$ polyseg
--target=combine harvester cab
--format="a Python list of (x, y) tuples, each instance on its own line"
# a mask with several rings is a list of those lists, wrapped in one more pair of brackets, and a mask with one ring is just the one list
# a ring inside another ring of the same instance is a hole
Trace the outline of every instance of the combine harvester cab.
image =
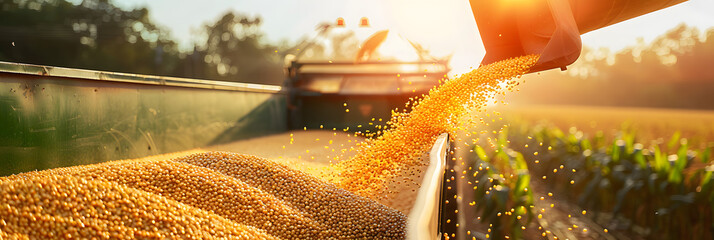
[[(344, 22), (339, 19), (336, 25), (323, 25), (322, 31), (315, 40), (304, 44), (305, 48), (296, 51), (286, 57), (287, 80), (286, 84), (289, 91), (288, 105), (289, 125), (291, 129), (313, 128), (344, 129), (349, 127), (350, 131), (377, 131), (376, 125), (384, 125), (395, 108), (405, 109), (405, 103), (411, 98), (424, 94), (445, 79), (449, 69), (448, 58), (440, 59), (433, 57), (419, 45), (389, 30), (384, 30), (375, 32), (365, 26), (366, 19), (362, 18), (361, 28), (354, 32), (354, 39), (358, 38), (360, 34), (368, 36), (364, 41), (354, 41), (353, 45), (337, 49), (352, 32), (343, 28)], [(316, 57), (310, 55), (330, 48), (334, 50), (326, 56)]]

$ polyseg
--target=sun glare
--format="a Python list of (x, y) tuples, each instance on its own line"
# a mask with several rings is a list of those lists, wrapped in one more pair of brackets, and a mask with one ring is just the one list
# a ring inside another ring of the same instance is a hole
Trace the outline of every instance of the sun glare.
[[(418, 0), (416, 1), (385, 1), (384, 6), (391, 15), (387, 17), (389, 28), (398, 32), (407, 39), (419, 43), (433, 55), (439, 57), (455, 56), (451, 59), (452, 75), (468, 72), (472, 68), (477, 68), (485, 52), (478, 33), (468, 1), (436, 1)], [(470, 44), (462, 44), (466, 41)], [(454, 53), (459, 53), (457, 57)]]

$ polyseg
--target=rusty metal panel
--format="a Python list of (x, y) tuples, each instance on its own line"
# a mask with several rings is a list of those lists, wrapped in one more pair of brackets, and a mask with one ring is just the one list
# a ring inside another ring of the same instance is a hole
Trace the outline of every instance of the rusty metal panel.
[(211, 81), (96, 72), (72, 69), (53, 71), (49, 67), (15, 64), (0, 63), (0, 176), (29, 171), (145, 156), (184, 150), (282, 131), (287, 129), (286, 99), (279, 86), (233, 83), (223, 83)]

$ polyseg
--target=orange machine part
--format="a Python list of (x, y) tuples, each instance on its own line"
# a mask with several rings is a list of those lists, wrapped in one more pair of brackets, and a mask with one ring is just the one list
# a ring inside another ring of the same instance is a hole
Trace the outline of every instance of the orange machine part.
[(378, 47), (385, 41), (389, 33), (389, 30), (382, 30), (371, 35), (368, 39), (364, 41), (356, 55), (355, 62), (360, 62), (368, 60), (371, 54), (373, 54)]
[(531, 54), (541, 54), (539, 62), (532, 68), (531, 72), (541, 71), (556, 68), (564, 69), (579, 57), (582, 45), (579, 35), (598, 29), (686, 1), (687, 0), (470, 0), (472, 10), (487, 53), (481, 64), (487, 64), (509, 58)]

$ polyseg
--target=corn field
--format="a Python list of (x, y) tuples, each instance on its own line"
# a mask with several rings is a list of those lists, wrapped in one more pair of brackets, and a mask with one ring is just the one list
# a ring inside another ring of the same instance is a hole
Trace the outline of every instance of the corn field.
[(477, 154), (475, 181), (476, 206), (481, 222), (489, 225), (494, 238), (505, 236), (520, 238), (526, 225), (533, 220), (535, 214), (539, 214), (533, 206), (533, 191), (528, 190), (534, 185), (539, 185), (554, 195), (558, 202), (563, 202), (587, 211), (587, 217), (608, 231), (639, 239), (712, 239), (714, 228), (713, 212), (714, 198), (714, 167), (711, 160), (712, 143), (706, 144), (704, 148), (696, 149), (676, 131), (665, 141), (652, 141), (648, 145), (638, 142), (637, 133), (634, 129), (622, 128), (613, 136), (607, 136), (601, 132), (589, 136), (573, 127), (566, 131), (544, 124), (533, 125), (525, 122), (513, 122), (507, 130), (500, 133), (494, 148), (476, 146), (473, 151)]

